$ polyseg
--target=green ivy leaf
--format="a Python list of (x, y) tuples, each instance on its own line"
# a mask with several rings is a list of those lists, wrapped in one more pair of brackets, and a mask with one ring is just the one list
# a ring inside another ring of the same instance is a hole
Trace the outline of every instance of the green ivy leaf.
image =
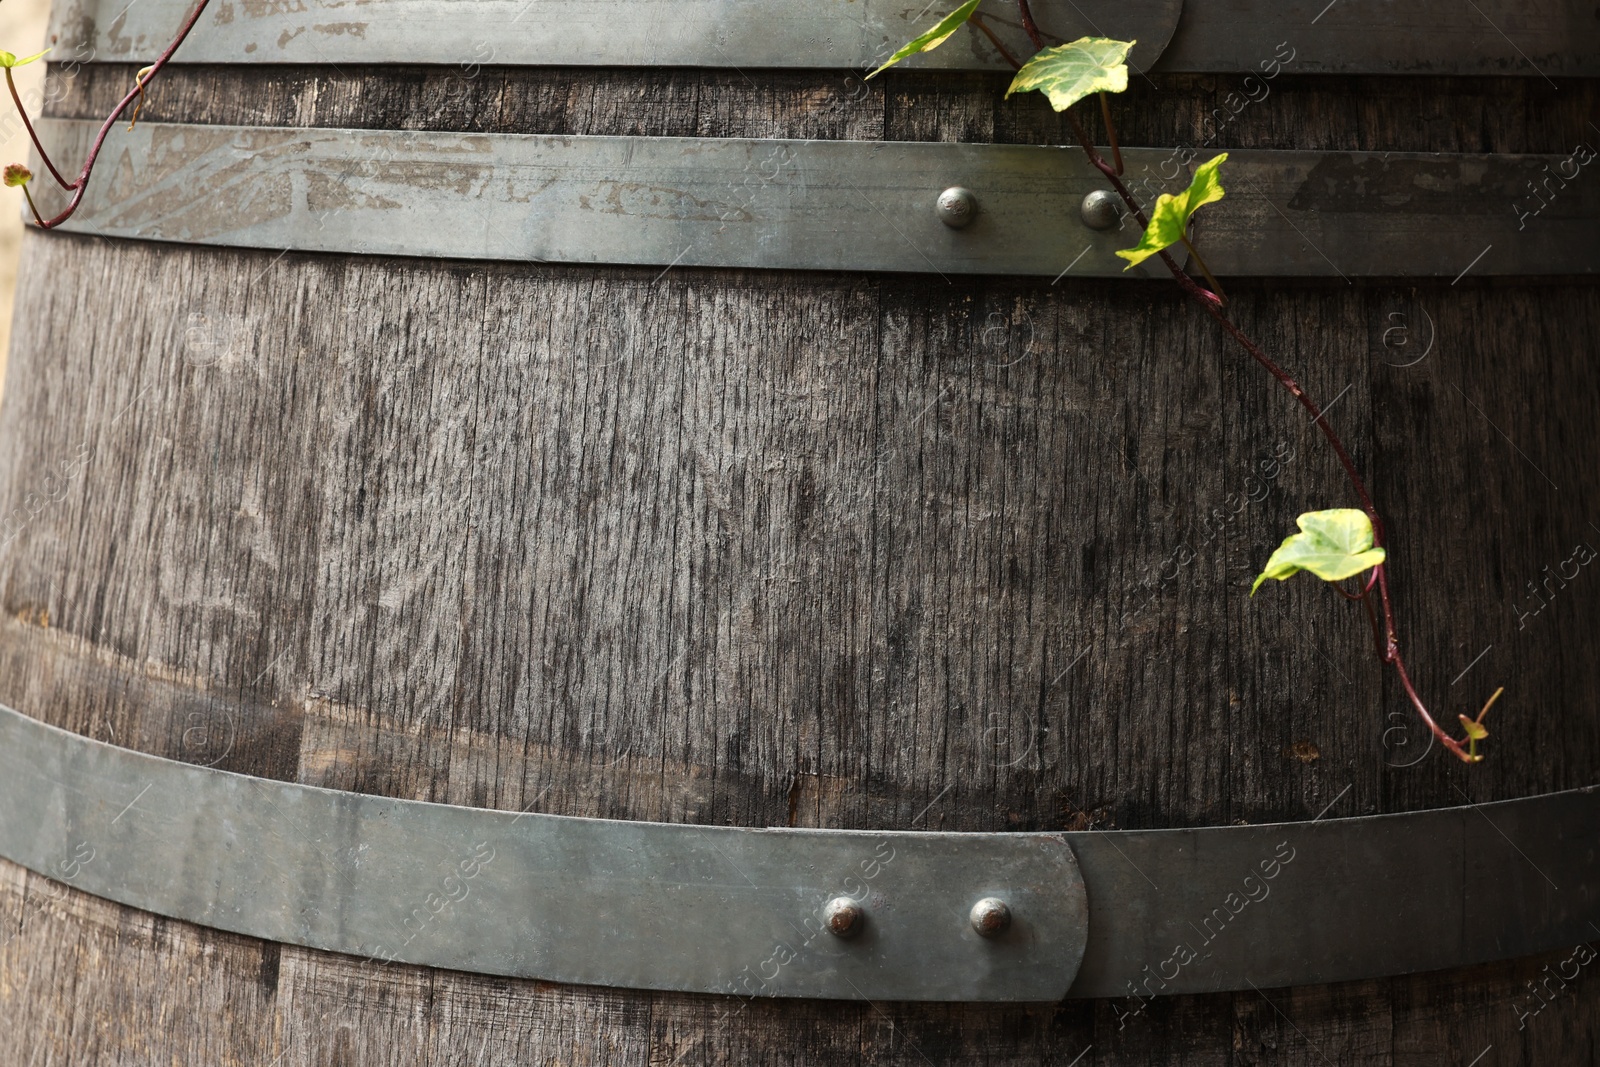
[(1464, 714), (1459, 714), (1459, 718), (1466, 733), (1470, 740), (1475, 741), (1482, 740), (1488, 737), (1488, 731), (1482, 724), (1470, 718)]
[(17, 67), (31, 63), (41, 58), (52, 49), (48, 49), (29, 57), (18, 59), (12, 52), (0, 51), (0, 67), (7, 68)]
[(33, 175), (27, 167), (21, 164), (10, 164), (5, 166), (3, 172), (0, 172), (0, 179), (6, 187), (16, 187), (25, 186), (31, 179)]
[(889, 67), (913, 55), (932, 50), (941, 44), (971, 18), (981, 0), (968, 0), (929, 30), (911, 41), (898, 50), (883, 64), (866, 77), (870, 79)]
[(1129, 261), (1129, 269), (1184, 238), (1191, 217), (1201, 206), (1222, 199), (1225, 194), (1218, 172), (1220, 165), (1228, 158), (1225, 151), (1198, 167), (1187, 190), (1177, 196), (1162, 194), (1158, 199), (1151, 214), (1150, 221), (1139, 244), (1132, 249), (1116, 251), (1116, 255)]
[(1123, 92), (1129, 82), (1125, 58), (1137, 41), (1121, 41), (1104, 38), (1085, 37), (1068, 44), (1039, 51), (1021, 67), (1007, 91), (1006, 98), (1019, 91), (1037, 90), (1044, 92), (1055, 110), (1062, 111), (1093, 92)]
[(1374, 535), (1372, 524), (1365, 512), (1355, 509), (1334, 509), (1302, 514), (1296, 520), (1302, 532), (1289, 536), (1273, 554), (1250, 590), (1252, 596), (1267, 578), (1284, 580), (1303, 569), (1327, 581), (1339, 581), (1353, 576), (1385, 561), (1386, 553), (1382, 547), (1373, 547)]

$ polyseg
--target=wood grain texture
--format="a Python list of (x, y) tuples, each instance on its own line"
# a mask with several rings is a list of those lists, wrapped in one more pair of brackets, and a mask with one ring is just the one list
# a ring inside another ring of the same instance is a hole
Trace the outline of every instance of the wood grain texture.
[[(1038, 93), (1003, 99), (1010, 78), (1002, 74), (893, 72), (869, 83), (850, 71), (607, 70), (592, 68), (481, 68), (469, 63), (458, 67), (376, 68), (192, 66), (168, 67), (146, 94), (141, 117), (151, 121), (516, 133), (845, 139), (1075, 144), (1069, 124)], [(1600, 88), (1592, 79), (1351, 77), (1297, 75), (1291, 62), (1270, 80), (1244, 74), (1136, 76), (1112, 104), (1120, 138), (1124, 145), (1308, 150), (1568, 153), (1583, 136), (1600, 100)], [(65, 118), (102, 119), (133, 85), (138, 65), (92, 63), (65, 70), (53, 64), (44, 113)], [(1083, 120), (1103, 137), (1099, 115), (1091, 108)]]
[[(188, 248), (32, 234), (0, 429), (0, 701), (76, 731), (172, 758), (343, 789), (507, 809), (700, 823), (987, 830), (1207, 825), (1399, 811), (1526, 795), (1600, 781), (1596, 572), (1553, 582), (1535, 614), (1526, 586), (1600, 538), (1594, 412), (1600, 404), (1600, 288), (1586, 280), (1336, 284), (1246, 280), (1232, 285), (1234, 317), (1331, 409), (1390, 522), (1401, 633), (1421, 689), (1449, 716), (1505, 684), (1488, 763), (1470, 770), (1429, 753), (1354, 611), (1308, 580), (1246, 596), (1250, 578), (1300, 511), (1352, 503), (1337, 468), (1299, 408), (1166, 284), (486, 265)], [(0, 864), (0, 957), (1, 1059), (39, 1062), (780, 1064), (827, 1062), (1049, 1064), (1098, 1064), (1461, 1063), (1577, 1062), (1596, 1042), (1598, 985), (1584, 975), (1521, 1029), (1515, 1006), (1548, 959), (1330, 987), (1158, 1000), (1004, 1008), (769, 1002), (559, 987), (366, 963), (152, 920)], [(1055, 116), (1033, 105), (1002, 111), (986, 76), (911, 77), (862, 93), (841, 74), (491, 72), (453, 84), (450, 72), (185, 70), (150, 92), (147, 119), (642, 134), (1061, 141)], [(1595, 97), (1592, 84), (1449, 80), (1447, 107), (1430, 79), (1281, 79), (1214, 140), (1219, 146), (1568, 152)], [(1227, 79), (1170, 79), (1131, 96), (1124, 143), (1173, 143), (1205, 117)], [(85, 66), (53, 111), (88, 115), (132, 73)]]
[[(162, 754), (214, 758), (207, 708), (227, 708), (239, 739), (220, 765), (355, 790), (573, 814), (763, 825), (1041, 829), (1093, 823), (1127, 828), (1312, 817), (1349, 786), (1337, 815), (1402, 810), (1589, 784), (1597, 750), (1589, 658), (1565, 650), (1598, 620), (1581, 572), (1542, 614), (1519, 618), (1527, 584), (1592, 536), (1593, 444), (1582, 437), (1600, 382), (1585, 354), (1595, 342), (1596, 289), (1588, 283), (1329, 287), (1260, 282), (1236, 286), (1235, 317), (1330, 400), (1393, 525), (1400, 620), (1423, 691), (1466, 703), (1492, 683), (1511, 686), (1492, 760), (1471, 773), (1436, 758), (1401, 771), (1399, 694), (1384, 694), (1362, 619), (1309, 581), (1245, 596), (1250, 576), (1299, 511), (1347, 501), (1336, 467), (1301, 414), (1163, 285), (960, 280), (933, 301), (922, 278), (485, 267), (148, 246), (51, 235), (36, 240), (4, 434), (15, 458), (1, 497), (16, 532), (4, 560), (11, 703), (102, 739), (144, 736)], [(1437, 326), (1437, 358), (1395, 369), (1382, 332), (1420, 307)], [(1451, 684), (1487, 645), (1470, 698)]]

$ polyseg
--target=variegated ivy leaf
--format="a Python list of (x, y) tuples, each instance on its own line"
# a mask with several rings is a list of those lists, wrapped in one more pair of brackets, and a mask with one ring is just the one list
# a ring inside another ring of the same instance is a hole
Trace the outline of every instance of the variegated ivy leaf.
[(1252, 586), (1251, 595), (1269, 578), (1282, 581), (1304, 569), (1327, 581), (1338, 581), (1351, 577), (1383, 562), (1387, 555), (1383, 548), (1374, 546), (1374, 532), (1368, 514), (1358, 509), (1334, 509), (1300, 515), (1296, 521), (1302, 532), (1289, 536), (1272, 555), (1263, 571)]
[(1222, 199), (1225, 194), (1218, 170), (1227, 157), (1225, 152), (1198, 166), (1188, 189), (1177, 196), (1162, 193), (1151, 212), (1150, 221), (1138, 245), (1131, 249), (1117, 251), (1116, 255), (1129, 261), (1127, 270), (1185, 238), (1190, 218), (1201, 206)]
[(0, 51), (0, 67), (7, 68), (13, 68), (31, 63), (39, 59), (48, 53), (51, 49), (47, 49), (32, 56), (20, 59), (10, 52), (6, 51)]
[(941, 44), (970, 19), (981, 0), (968, 0), (929, 30), (911, 41), (898, 50), (883, 64), (866, 77), (870, 79), (889, 67), (913, 55), (932, 50)]
[(1021, 67), (1007, 91), (1006, 97), (1020, 91), (1039, 90), (1045, 94), (1056, 111), (1063, 111), (1081, 99), (1095, 92), (1123, 92), (1129, 80), (1125, 58), (1137, 41), (1119, 41), (1105, 38), (1085, 37), (1064, 45), (1039, 51)]

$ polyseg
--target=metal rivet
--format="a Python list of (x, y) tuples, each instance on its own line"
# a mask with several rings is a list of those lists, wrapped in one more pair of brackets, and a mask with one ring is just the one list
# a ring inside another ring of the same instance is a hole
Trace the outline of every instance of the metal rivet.
[(936, 210), (941, 222), (952, 228), (963, 228), (971, 223), (976, 215), (977, 203), (972, 193), (962, 187), (949, 187), (938, 196)]
[(1108, 230), (1118, 225), (1123, 213), (1123, 205), (1116, 194), (1105, 190), (1097, 190), (1085, 195), (1080, 208), (1081, 218), (1087, 227), (1097, 230)]
[(829, 901), (824, 908), (824, 920), (829, 931), (836, 936), (842, 938), (850, 938), (859, 933), (865, 922), (865, 913), (861, 906), (850, 897), (838, 897)]
[(978, 901), (971, 909), (970, 920), (974, 930), (982, 936), (991, 938), (1001, 935), (1011, 924), (1011, 912), (1005, 901), (994, 897), (987, 897)]

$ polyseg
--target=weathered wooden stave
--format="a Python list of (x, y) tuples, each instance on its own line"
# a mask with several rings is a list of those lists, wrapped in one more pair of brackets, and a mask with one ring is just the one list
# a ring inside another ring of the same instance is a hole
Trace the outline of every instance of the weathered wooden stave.
[[(919, 277), (498, 267), (152, 247), (33, 235), (3, 433), (14, 459), (3, 493), (20, 501), (31, 471), (90, 442), (87, 465), (5, 554), (7, 703), (103, 740), (270, 777), (504, 809), (738, 824), (973, 829), (1186, 825), (1406, 810), (1592, 783), (1597, 745), (1588, 664), (1515, 626), (1516, 580), (1568, 555), (1562, 535), (1594, 494), (1593, 451), (1581, 434), (1600, 385), (1583, 357), (1599, 320), (1592, 281), (1233, 285), (1237, 318), (1327, 401), (1356, 384), (1334, 412), (1393, 525), (1402, 632), (1424, 692), (1457, 702), (1452, 680), (1484, 643), (1515, 651), (1475, 665), (1514, 685), (1488, 763), (1466, 775), (1434, 754), (1415, 767), (1394, 743), (1400, 697), (1381, 681), (1359, 622), (1321, 590), (1285, 586), (1248, 605), (1238, 588), (1299, 511), (1345, 497), (1337, 471), (1296, 408), (1162, 285), (959, 280), (938, 290)], [(1475, 1056), (1491, 1043), (1545, 1063), (1593, 1038), (1592, 993), (1516, 1026), (1540, 960), (1331, 987), (1157, 1001), (1134, 1022), (1111, 1002), (1038, 1010), (751, 1002), (543, 986), (371, 965), (165, 923), (69, 894), (72, 915), (16, 941), (20, 1015), (57, 1049), (200, 1050), (233, 1041), (240, 1060), (337, 1061), (410, 1048), (384, 997), (446, 1058), (568, 1054), (601, 1062), (825, 1062), (843, 1056), (1067, 1062), (1091, 1044), (1104, 1063), (1214, 1059)], [(599, 673), (558, 625), (522, 622), (530, 587), (579, 603), (574, 560), (600, 567), (618, 622), (580, 647), (633, 688), (524, 701), (495, 671), (533, 653), (587, 685)], [(90, 1034), (61, 993), (87, 953), (118, 953), (117, 973), (193, 979), (241, 1014), (174, 1034), (151, 1031), (160, 1000), (96, 992)], [(846, 118), (848, 136), (994, 136), (991, 80), (972, 75), (941, 109), (942, 79)], [(610, 539), (596, 507), (631, 494), (687, 518), (699, 544), (668, 559), (711, 607), (668, 595), (641, 621), (631, 576), (656, 542), (645, 521)], [(1529, 82), (1500, 80), (1448, 136), (1395, 126), (1377, 146), (1504, 151), (1570, 148), (1513, 120)], [(266, 122), (307, 101), (265, 94), (277, 113), (183, 71), (150, 100), (149, 118)], [(1245, 112), (1227, 132), (1252, 147), (1286, 129), (1310, 142), (1365, 136), (1325, 120), (1336, 79), (1316, 79), (1318, 93)], [(1195, 522), (1277, 443), (1296, 453), (1264, 505), (1222, 525), (1225, 550), (1171, 530)], [(544, 531), (543, 564), (506, 574), (536, 505), (568, 510), (567, 542)], [(657, 485), (646, 479), (675, 409), (700, 448)], [(1439, 331), (1431, 363), (1383, 343), (1398, 311), (1412, 329), (1420, 308)], [(1147, 600), (1129, 587), (1187, 543), (1202, 565)], [(1542, 624), (1580, 647), (1595, 608), (1570, 596)], [(750, 457), (809, 456), (812, 481), (763, 479)], [(212, 602), (193, 562), (251, 583)], [(427, 557), (464, 526), (497, 546)], [(806, 128), (804, 78), (776, 130)], [(682, 662), (666, 635), (686, 631), (711, 643)], [(351, 83), (394, 93), (406, 79), (358, 71)], [(1492, 396), (1538, 398), (1472, 421)], [(565, 372), (569, 391), (552, 402), (536, 387)], [(460, 472), (471, 472), (466, 521), (456, 518)], [(564, 337), (524, 316), (549, 305)], [(551, 474), (553, 454), (586, 477)], [(515, 452), (540, 426), (546, 447)], [(1358, 86), (1340, 105), (1370, 109)]]

